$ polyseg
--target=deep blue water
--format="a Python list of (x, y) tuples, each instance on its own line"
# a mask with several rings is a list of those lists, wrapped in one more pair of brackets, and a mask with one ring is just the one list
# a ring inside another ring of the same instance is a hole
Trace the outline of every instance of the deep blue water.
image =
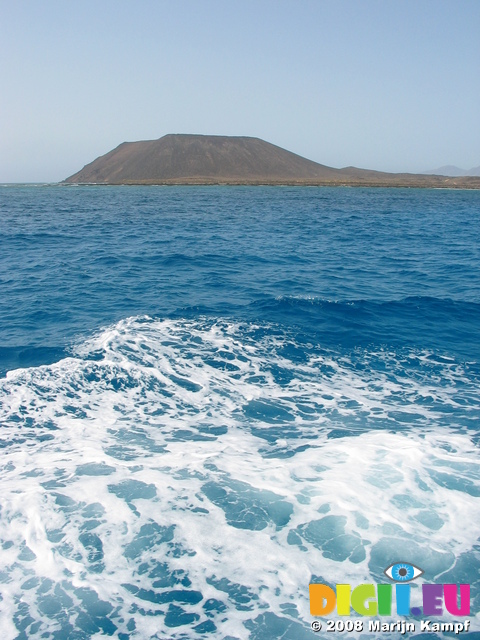
[(0, 476), (1, 488), (0, 624), (6, 638), (89, 638), (98, 633), (126, 638), (251, 638), (258, 640), (327, 637), (310, 631), (308, 582), (385, 582), (384, 569), (397, 559), (412, 562), (426, 571), (420, 582), (467, 582), (472, 584), (472, 616), (479, 611), (479, 469), (476, 449), (480, 411), (480, 192), (439, 190), (260, 187), (88, 187), (82, 186), (0, 186)]

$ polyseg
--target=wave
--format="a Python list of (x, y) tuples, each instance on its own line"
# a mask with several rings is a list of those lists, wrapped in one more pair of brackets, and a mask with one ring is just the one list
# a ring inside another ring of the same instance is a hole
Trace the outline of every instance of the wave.
[[(280, 324), (199, 318), (163, 320), (138, 316), (118, 322), (77, 345), (71, 356), (51, 365), (13, 371), (0, 384), (0, 434), (2, 441), (0, 536), (4, 547), (0, 559), (0, 579), (5, 583), (0, 608), (5, 637), (41, 638), (46, 633), (89, 638), (97, 633), (125, 638), (167, 637), (310, 638), (308, 582), (383, 582), (383, 571), (398, 555), (422, 567), (427, 582), (471, 582), (473, 599), (479, 598), (478, 520), (480, 516), (480, 469), (473, 443), (479, 419), (479, 384), (468, 365), (450, 357), (416, 349), (333, 351)], [(278, 300), (280, 306), (310, 303)]]
[(480, 303), (425, 297), (411, 297), (399, 300), (378, 301), (372, 300), (330, 300), (305, 297), (288, 297), (270, 298), (253, 303), (251, 313), (260, 319), (276, 321), (280, 323), (290, 322), (312, 333), (326, 345), (343, 347), (349, 349), (357, 346), (364, 347), (383, 344), (401, 348), (406, 347), (432, 349), (458, 355), (465, 359), (480, 361), (480, 344), (477, 338), (480, 324)]
[[(428, 297), (414, 297), (398, 300), (381, 301), (367, 300), (332, 300), (301, 296), (263, 296), (259, 300), (245, 304), (221, 301), (178, 308), (162, 316), (176, 321), (209, 318), (212, 322), (224, 318), (233, 323), (240, 321), (249, 322), (274, 323), (297, 332), (296, 339), (302, 341), (313, 340), (324, 347), (339, 352), (348, 352), (357, 348), (374, 350), (379, 349), (401, 350), (406, 348), (427, 350), (469, 362), (471, 367), (480, 366), (480, 342), (477, 337), (480, 324), (480, 307), (478, 303)], [(7, 344), (14, 342), (14, 333), (8, 342), (0, 348), (0, 377), (15, 368), (50, 364), (65, 356), (76, 339), (74, 334), (82, 331), (82, 340), (85, 333), (82, 329), (89, 316), (83, 312), (76, 322), (73, 312), (61, 314), (52, 314), (51, 324), (34, 333), (27, 331), (33, 320), (33, 315), (25, 319), (25, 330), (32, 341), (26, 344)], [(221, 277), (212, 286), (222, 287)], [(119, 310), (111, 310), (111, 314), (118, 318)], [(38, 323), (38, 313), (34, 319)], [(51, 322), (49, 316), (44, 320)]]

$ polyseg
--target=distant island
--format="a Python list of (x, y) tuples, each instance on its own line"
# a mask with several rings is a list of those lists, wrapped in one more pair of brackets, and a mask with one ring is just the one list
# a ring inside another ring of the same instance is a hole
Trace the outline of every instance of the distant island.
[(449, 177), (438, 175), (381, 172), (351, 167), (337, 169), (317, 163), (258, 138), (249, 137), (178, 134), (169, 134), (157, 140), (132, 142), (124, 142), (108, 153), (98, 158), (64, 181), (69, 184), (138, 185), (283, 185), (397, 187), (458, 188), (480, 189), (480, 177)]

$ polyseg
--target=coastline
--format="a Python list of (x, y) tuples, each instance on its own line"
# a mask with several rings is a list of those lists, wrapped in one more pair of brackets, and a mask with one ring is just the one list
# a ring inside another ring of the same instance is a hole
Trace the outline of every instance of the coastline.
[(458, 178), (446, 178), (430, 179), (427, 175), (425, 180), (420, 180), (416, 176), (412, 179), (378, 180), (341, 180), (305, 180), (301, 181), (287, 180), (245, 180), (194, 178), (155, 180), (138, 180), (99, 182), (79, 182), (66, 180), (53, 184), (83, 186), (277, 186), (300, 187), (333, 187), (398, 188), (444, 189), (467, 190), (480, 190), (480, 177)]

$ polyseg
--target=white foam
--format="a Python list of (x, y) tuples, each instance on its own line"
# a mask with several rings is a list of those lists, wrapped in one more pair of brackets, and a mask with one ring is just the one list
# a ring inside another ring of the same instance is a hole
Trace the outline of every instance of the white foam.
[[(78, 612), (91, 611), (81, 596), (87, 588), (113, 607), (106, 615), (120, 631), (142, 639), (161, 632), (175, 639), (210, 618), (216, 625), (215, 637), (247, 637), (244, 623), (267, 611), (294, 621), (284, 606), (294, 607), (303, 626), (309, 627), (308, 585), (313, 575), (329, 582), (379, 582), (387, 560), (385, 549), (410, 549), (412, 562), (420, 553), (430, 582), (449, 571), (461, 554), (470, 554), (477, 541), (480, 516), (478, 460), (466, 429), (445, 429), (443, 410), (459, 408), (459, 395), (474, 393), (461, 366), (446, 362), (436, 372), (443, 382), (433, 381), (422, 354), (410, 354), (416, 365), (401, 378), (395, 372), (401, 366), (393, 354), (368, 354), (363, 358), (391, 363), (382, 371), (356, 367), (353, 360), (316, 351), (299, 363), (289, 358), (285, 346), (291, 338), (268, 328), (208, 322), (156, 321), (144, 318), (124, 321), (79, 347), (77, 354), (54, 365), (14, 372), (1, 384), (2, 438), (10, 441), (2, 455), (0, 533), (4, 548), (0, 557), (2, 581), (1, 619), (8, 621), (4, 637), (16, 637), (12, 620), (22, 601), (40, 626), (28, 632), (32, 638), (65, 624), (44, 597), (60, 600), (56, 587), (68, 595), (71, 623), (78, 624)], [(169, 603), (151, 602), (134, 589), (150, 590), (152, 598), (177, 589), (202, 592), (200, 602), (175, 603), (199, 619), (179, 627), (166, 627), (164, 616), (149, 616), (145, 612), (168, 612)], [(405, 430), (394, 432), (392, 413), (416, 415)], [(161, 563), (177, 584), (154, 586), (159, 577), (150, 574)], [(203, 606), (209, 597), (223, 602), (227, 610), (207, 616)], [(354, 437), (328, 438), (330, 431), (346, 425)], [(40, 582), (31, 588), (21, 587), (35, 576)], [(137, 625), (134, 633), (127, 625), (132, 617)], [(243, 587), (235, 596), (233, 584)], [(275, 432), (271, 442), (262, 437)], [(328, 526), (336, 530), (329, 539)]]

